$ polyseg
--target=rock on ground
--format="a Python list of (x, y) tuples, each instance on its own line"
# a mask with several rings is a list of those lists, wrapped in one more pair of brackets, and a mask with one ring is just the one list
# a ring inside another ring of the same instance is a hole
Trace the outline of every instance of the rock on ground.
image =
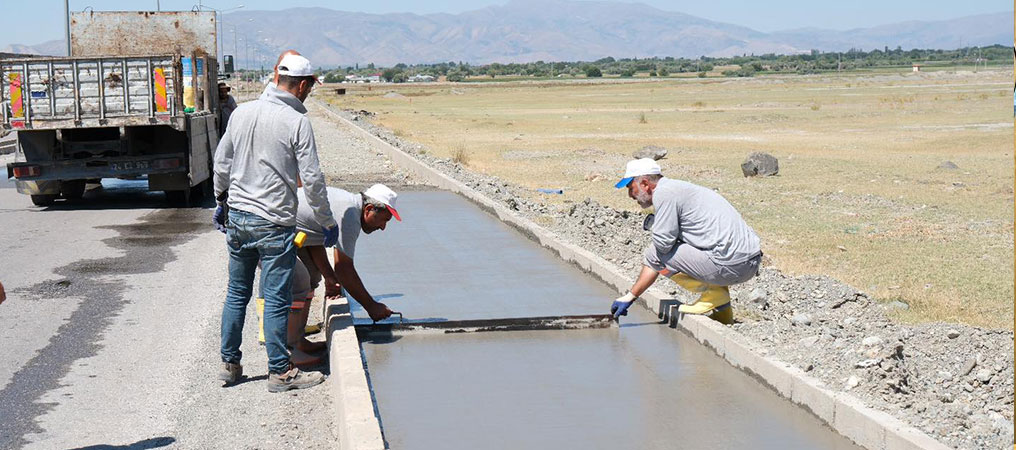
[(761, 176), (770, 176), (777, 175), (779, 171), (778, 159), (768, 153), (758, 152), (752, 152), (741, 166), (744, 177)]

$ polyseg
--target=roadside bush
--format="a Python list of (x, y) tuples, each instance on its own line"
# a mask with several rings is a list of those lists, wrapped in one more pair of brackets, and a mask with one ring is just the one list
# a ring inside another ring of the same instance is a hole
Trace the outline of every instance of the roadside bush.
[(625, 70), (621, 72), (620, 76), (624, 78), (630, 78), (634, 76), (635, 72), (633, 69), (625, 69)]
[(592, 66), (588, 66), (585, 70), (586, 77), (591, 78), (597, 78), (602, 77), (602, 71), (598, 67)]

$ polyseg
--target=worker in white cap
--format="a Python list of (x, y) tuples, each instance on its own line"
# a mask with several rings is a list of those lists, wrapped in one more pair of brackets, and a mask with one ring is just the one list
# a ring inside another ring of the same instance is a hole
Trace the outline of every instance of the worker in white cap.
[(729, 286), (747, 281), (757, 274), (762, 256), (759, 237), (727, 200), (713, 190), (687, 182), (663, 177), (660, 166), (653, 159), (645, 158), (628, 161), (623, 178), (616, 184), (616, 188), (628, 188), (628, 196), (644, 208), (655, 208), (654, 219), (648, 229), (652, 234), (652, 239), (644, 254), (642, 271), (628, 293), (613, 302), (611, 312), (615, 318), (625, 315), (631, 304), (653, 284), (660, 274), (667, 277), (694, 294), (700, 294), (696, 300), (679, 306), (680, 313), (709, 315), (713, 319), (725, 324), (733, 323), (733, 312), (730, 306)]
[[(309, 303), (323, 278), (326, 298), (341, 296), (343, 289), (360, 304), (373, 320), (381, 320), (390, 316), (393, 312), (384, 304), (376, 301), (366, 289), (354, 265), (355, 244), (361, 232), (366, 234), (385, 229), (391, 218), (402, 221), (395, 207), (398, 194), (383, 184), (376, 184), (361, 193), (352, 193), (333, 187), (326, 188), (333, 215), (339, 224), (339, 237), (334, 245), (333, 253), (334, 265), (329, 262), (320, 225), (311, 209), (301, 201), (297, 214), (297, 230), (306, 235), (297, 254), (300, 261), (295, 265), (292, 286), (293, 304), (289, 321), (288, 338), (292, 350), (292, 359), (297, 366), (311, 366), (321, 361), (315, 354), (323, 349), (323, 344), (314, 344), (303, 337), (309, 310)], [(304, 193), (302, 188), (297, 192), (302, 201)]]
[(216, 228), (225, 233), (229, 260), (229, 282), (222, 315), (220, 355), (222, 362), (219, 378), (231, 386), (243, 378), (241, 345), (247, 305), (251, 297), (257, 265), (261, 265), (260, 287), (265, 299), (264, 308), (266, 347), (269, 363), (268, 391), (276, 392), (313, 387), (324, 381), (324, 374), (304, 372), (291, 364), (286, 338), (292, 274), (297, 259), (294, 241), (297, 209), (297, 179), (302, 180), (306, 196), (298, 201), (310, 207), (329, 242), (337, 239), (338, 229), (326, 197), (324, 177), (321, 173), (313, 131), (303, 102), (309, 95), (316, 81), (310, 62), (301, 56), (288, 55), (280, 62), (278, 86), (265, 92), (258, 100), (240, 105), (232, 114), (215, 152), (214, 170), (214, 192), (218, 204), (212, 217)]

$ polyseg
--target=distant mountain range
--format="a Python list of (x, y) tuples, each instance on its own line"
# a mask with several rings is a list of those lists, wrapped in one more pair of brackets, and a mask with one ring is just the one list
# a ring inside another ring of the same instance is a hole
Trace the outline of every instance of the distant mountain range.
[[(594, 1), (546, 0), (513, 0), (503, 6), (493, 6), (457, 14), (373, 14), (339, 11), (323, 8), (295, 8), (282, 11), (239, 11), (225, 15), (222, 38), (227, 55), (233, 53), (234, 39), (231, 26), (238, 24), (237, 61), (245, 65), (244, 36), (253, 40), (248, 47), (255, 66), (259, 52), (266, 65), (273, 64), (275, 55), (284, 48), (297, 48), (317, 66), (341, 66), (372, 63), (385, 67), (400, 63), (428, 63), (459, 60), (469, 63), (596, 60), (610, 55), (616, 58), (663, 56), (688, 57), (775, 53), (800, 53), (812, 50), (833, 51), (884, 48), (937, 48), (946, 49), (997, 44), (1013, 44), (1013, 11), (979, 15), (940, 21), (913, 21), (842, 31), (808, 28), (768, 33), (639, 4)], [(63, 54), (62, 39), (33, 46), (12, 45), (0, 52)]]

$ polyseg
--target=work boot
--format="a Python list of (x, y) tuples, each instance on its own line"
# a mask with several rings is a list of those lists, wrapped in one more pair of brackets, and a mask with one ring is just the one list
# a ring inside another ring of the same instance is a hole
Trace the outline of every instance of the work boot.
[(320, 384), (325, 380), (325, 376), (319, 372), (304, 372), (291, 364), (288, 371), (278, 374), (270, 374), (268, 382), (268, 391), (274, 393), (284, 392), (293, 389), (306, 389)]
[(243, 369), (241, 364), (235, 363), (223, 362), (220, 370), (219, 377), (220, 380), (225, 382), (228, 384), (232, 384), (236, 383), (242, 379), (242, 373)]
[[(707, 315), (714, 320), (727, 325), (734, 323), (732, 309), (730, 302), (729, 288), (727, 286), (711, 285), (695, 281), (700, 284), (705, 288), (692, 284), (701, 294), (696, 302), (680, 305), (677, 311), (687, 314)], [(676, 280), (680, 285), (685, 286), (684, 280), (680, 281)]]
[[(709, 285), (703, 282), (693, 278), (686, 274), (678, 272), (671, 276), (671, 280), (678, 284), (678, 285), (692, 293), (694, 297), (691, 302), (684, 304), (689, 305), (694, 305), (700, 300), (701, 296), (709, 287)], [(696, 296), (695, 294), (701, 294)]]

